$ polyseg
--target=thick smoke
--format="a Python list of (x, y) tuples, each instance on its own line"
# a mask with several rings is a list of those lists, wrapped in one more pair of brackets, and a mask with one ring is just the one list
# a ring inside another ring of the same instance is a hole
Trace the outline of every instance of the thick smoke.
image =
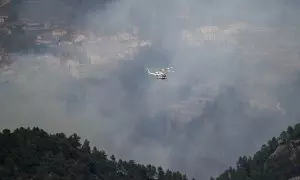
[[(191, 177), (202, 180), (214, 176), (235, 162), (239, 155), (250, 155), (269, 139), (277, 135), (289, 125), (298, 121), (299, 114), (296, 108), (299, 104), (298, 83), (299, 56), (296, 45), (290, 45), (297, 42), (298, 32), (289, 30), (296, 25), (299, 18), (294, 1), (240, 1), (236, 0), (226, 1), (167, 0), (159, 1), (129, 0), (110, 4), (100, 9), (94, 9), (85, 16), (78, 19), (73, 19), (71, 23), (84, 24), (85, 29), (96, 34), (111, 34), (123, 31), (133, 26), (138, 26), (140, 38), (152, 40), (152, 47), (143, 49), (131, 60), (123, 60), (113, 67), (106, 64), (88, 69), (88, 74), (94, 74), (78, 80), (71, 77), (63, 67), (59, 65), (59, 59), (51, 54), (47, 57), (34, 54), (16, 54), (12, 72), (4, 71), (1, 76), (0, 97), (2, 119), (0, 123), (2, 128), (14, 128), (22, 126), (38, 126), (53, 132), (78, 133), (81, 137), (89, 139), (96, 146), (125, 159), (134, 159), (142, 163), (149, 163), (185, 172)], [(283, 33), (271, 34), (273, 32), (260, 34), (248, 33), (236, 35), (239, 42), (252, 42), (256, 47), (246, 49), (247, 53), (242, 54), (236, 50), (239, 45), (230, 45), (216, 46), (208, 44), (195, 48), (186, 47), (180, 37), (183, 29), (191, 30), (204, 26), (224, 26), (240, 21), (249, 23), (254, 27), (281, 28)], [(59, 4), (55, 1), (47, 1), (34, 6), (29, 4), (20, 6), (21, 14), (40, 21), (55, 14), (64, 17), (71, 16), (67, 5)], [(144, 70), (145, 66), (157, 68), (172, 65), (177, 72), (170, 74), (168, 81), (160, 81), (146, 75)], [(182, 102), (188, 102), (184, 107), (188, 112), (177, 112), (180, 110), (169, 108)], [(289, 48), (288, 52), (276, 50), (271, 52), (274, 47)], [(38, 14), (40, 8), (47, 9), (43, 15)], [(82, 45), (88, 51), (93, 47)], [(185, 15), (189, 20), (179, 19)], [(264, 56), (264, 52), (270, 53)], [(59, 6), (64, 9), (55, 8)]]

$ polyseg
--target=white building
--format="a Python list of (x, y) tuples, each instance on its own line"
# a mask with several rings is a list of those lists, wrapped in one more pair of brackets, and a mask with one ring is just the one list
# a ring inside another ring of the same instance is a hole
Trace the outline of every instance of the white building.
[(204, 37), (204, 40), (212, 41), (216, 40), (216, 35), (219, 30), (219, 27), (215, 26), (203, 26), (205, 27), (201, 27), (197, 29), (197, 31), (202, 33)]

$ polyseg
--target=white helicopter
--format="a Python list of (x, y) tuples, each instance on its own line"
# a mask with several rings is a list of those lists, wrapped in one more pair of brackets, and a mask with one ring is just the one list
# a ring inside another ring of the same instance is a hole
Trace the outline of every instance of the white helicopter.
[(158, 79), (164, 80), (167, 79), (167, 73), (171, 72), (175, 72), (173, 69), (173, 67), (168, 67), (166, 68), (162, 68), (154, 72), (152, 72), (147, 68), (146, 67), (147, 72), (149, 75), (153, 75), (156, 76), (157, 80)]

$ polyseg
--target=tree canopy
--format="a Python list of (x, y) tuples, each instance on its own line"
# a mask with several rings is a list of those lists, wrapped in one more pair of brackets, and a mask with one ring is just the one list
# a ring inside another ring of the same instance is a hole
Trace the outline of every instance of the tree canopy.
[(278, 138), (274, 137), (261, 147), (262, 148), (251, 157), (244, 156), (239, 158), (236, 165), (236, 168), (229, 167), (229, 168), (216, 178), (211, 178), (211, 180), (286, 180), (295, 177), (300, 176), (300, 123), (292, 127), (288, 127), (287, 130), (282, 132)]
[(0, 135), (0, 176), (2, 180), (9, 180), (13, 179), (20, 180), (30, 179), (35, 180), (155, 180), (187, 180), (186, 175), (179, 172), (175, 172), (151, 165), (142, 165), (137, 163), (133, 160), (126, 161), (121, 159), (117, 160), (113, 154), (108, 159), (106, 152), (95, 147), (91, 148), (88, 140), (84, 140), (81, 145), (80, 138), (76, 133), (68, 137), (63, 133), (49, 134), (41, 129), (36, 127), (32, 128), (25, 128), (21, 127), (12, 132), (5, 128)]

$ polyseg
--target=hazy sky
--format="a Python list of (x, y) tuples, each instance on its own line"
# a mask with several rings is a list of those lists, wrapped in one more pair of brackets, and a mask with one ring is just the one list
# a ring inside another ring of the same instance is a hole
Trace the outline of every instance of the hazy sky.
[[(264, 143), (297, 121), (299, 114), (294, 107), (299, 105), (299, 96), (296, 92), (297, 86), (293, 83), (297, 78), (299, 55), (296, 48), (292, 49), (288, 52), (271, 51), (273, 47), (297, 47), (298, 30), (291, 32), (283, 29), (282, 33), (248, 34), (240, 35), (237, 39), (251, 42), (256, 45), (252, 48), (248, 47), (248, 56), (236, 53), (235, 46), (231, 45), (216, 48), (202, 47), (191, 49), (185, 47), (179, 37), (182, 29), (189, 29), (209, 25), (221, 26), (242, 21), (258, 26), (282, 28), (286, 29), (297, 24), (299, 17), (292, 1), (240, 1), (236, 0), (226, 1), (167, 0), (163, 1), (127, 0), (107, 6), (106, 10), (92, 12), (85, 17), (85, 26), (87, 30), (117, 32), (132, 24), (140, 26), (140, 35), (153, 41), (154, 46), (139, 53), (133, 61), (121, 61), (117, 69), (106, 66), (96, 69), (98, 74), (92, 78), (77, 80), (73, 79), (61, 68), (48, 67), (47, 63), (56, 60), (53, 56), (36, 59), (38, 55), (16, 55), (16, 61), (11, 67), (17, 71), (13, 74), (2, 73), (0, 77), (0, 112), (2, 116), (0, 122), (1, 128), (16, 128), (22, 126), (38, 126), (52, 132), (78, 133), (82, 138), (87, 138), (100, 149), (106, 149), (108, 153), (127, 159), (133, 159), (145, 164), (149, 163), (186, 172), (189, 176), (201, 180), (217, 175), (230, 165), (234, 165), (239, 155), (251, 155)], [(171, 105), (177, 105), (183, 102), (194, 103), (208, 95), (212, 101), (204, 105), (193, 105), (193, 111), (200, 114), (194, 116), (183, 112), (181, 116), (173, 116), (174, 110), (168, 110)], [(170, 74), (168, 81), (159, 81), (145, 74), (144, 67), (163, 67), (171, 64), (177, 72)], [(32, 17), (36, 17), (38, 5), (29, 5), (21, 6), (21, 12), (25, 14), (30, 12)], [(58, 13), (59, 9), (52, 13), (49, 8), (55, 9), (56, 5), (54, 1), (46, 4), (41, 3), (41, 8), (49, 7), (43, 18)], [(189, 14), (189, 21), (185, 23), (175, 18), (181, 14)], [(285, 114), (277, 109), (278, 103), (285, 110)], [(264, 51), (269, 52), (267, 56), (256, 55)], [(222, 48), (226, 48), (229, 52), (221, 53)], [(39, 64), (39, 70), (33, 65)], [(255, 103), (258, 107), (252, 107)]]

